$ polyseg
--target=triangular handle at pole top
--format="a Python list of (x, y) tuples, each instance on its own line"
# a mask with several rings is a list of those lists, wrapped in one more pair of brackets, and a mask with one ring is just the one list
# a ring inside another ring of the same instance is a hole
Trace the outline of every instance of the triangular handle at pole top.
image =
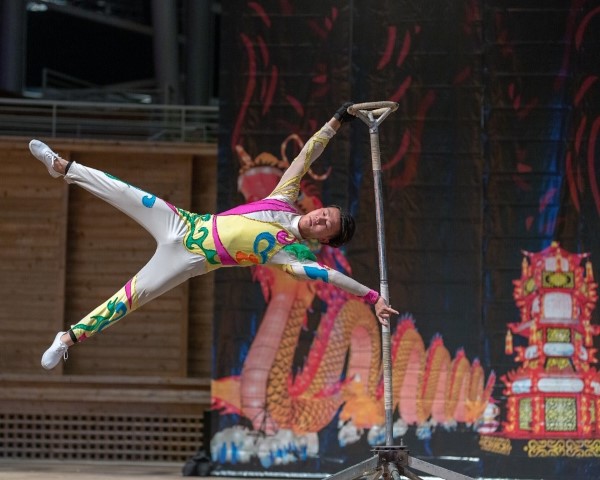
[(351, 105), (347, 110), (349, 114), (356, 115), (360, 111), (367, 112), (371, 114), (376, 117), (381, 115), (387, 111), (394, 112), (398, 108), (399, 104), (395, 102), (389, 101), (380, 101), (374, 102), (359, 103)]

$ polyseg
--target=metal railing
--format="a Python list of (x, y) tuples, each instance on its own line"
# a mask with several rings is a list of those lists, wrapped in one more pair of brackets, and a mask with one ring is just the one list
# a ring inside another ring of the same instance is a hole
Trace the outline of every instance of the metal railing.
[(71, 138), (179, 142), (195, 142), (216, 143), (218, 135), (218, 106), (197, 106), (118, 103), (74, 102), (43, 100), (29, 100), (0, 98), (0, 135), (37, 136), (60, 138)]
[[(160, 99), (169, 99), (168, 93), (156, 88), (154, 79), (147, 79), (105, 86), (97, 85), (71, 75), (48, 68), (42, 68), (41, 98), (46, 100), (80, 102), (96, 102), (146, 104), (160, 103)], [(166, 100), (165, 104), (172, 104)]]

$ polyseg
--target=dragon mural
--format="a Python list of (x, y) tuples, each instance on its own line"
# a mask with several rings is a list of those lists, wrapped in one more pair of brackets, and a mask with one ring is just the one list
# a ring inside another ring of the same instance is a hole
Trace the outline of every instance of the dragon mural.
[[(257, 265), (252, 276), (260, 285), (266, 304), (266, 309), (239, 376), (214, 379), (212, 387), (212, 408), (223, 414), (235, 414), (248, 420), (253, 428), (238, 426), (218, 432), (211, 441), (212, 458), (220, 463), (246, 461), (257, 455), (266, 468), (277, 462), (295, 461), (318, 453), (318, 440), (316, 434), (337, 418), (339, 443), (343, 446), (358, 441), (366, 433), (370, 444), (382, 443), (384, 433), (383, 388), (379, 325), (369, 305), (330, 284), (297, 280), (274, 268)], [(485, 380), (485, 373), (477, 358), (472, 363), (461, 348), (453, 358), (438, 334), (427, 348), (411, 316), (406, 314), (398, 322), (392, 337), (393, 399), (399, 416), (394, 426), (394, 436), (403, 435), (412, 424), (425, 436), (438, 424), (450, 429), (458, 423), (478, 426), (487, 407), (495, 381), (494, 372)], [(301, 149), (303, 143), (297, 135), (290, 135), (281, 145), (281, 159), (267, 152), (251, 157), (240, 144), (235, 147), (241, 165), (237, 187), (247, 201), (263, 198), (270, 193), (289, 164), (286, 152), (291, 142)], [(322, 263), (351, 275), (351, 266), (340, 250), (316, 243), (309, 245)], [(329, 174), (318, 175), (311, 171), (309, 180), (304, 182), (297, 206), (300, 211), (307, 212), (322, 205), (314, 181), (323, 180)], [(297, 365), (296, 353), (301, 333), (306, 330), (310, 312), (321, 314), (309, 351), (300, 369)]]

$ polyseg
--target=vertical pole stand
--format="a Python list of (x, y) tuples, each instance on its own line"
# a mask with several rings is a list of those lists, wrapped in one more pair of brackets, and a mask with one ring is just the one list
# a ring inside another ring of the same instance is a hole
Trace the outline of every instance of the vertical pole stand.
[[(393, 391), (392, 387), (390, 326), (383, 325), (382, 330), (382, 353), (384, 392), (385, 426), (385, 446), (377, 446), (372, 450), (374, 455), (370, 458), (333, 475), (329, 476), (327, 480), (347, 480), (362, 479), (375, 480), (381, 478), (388, 480), (400, 480), (403, 476), (411, 480), (423, 480), (409, 469), (410, 468), (448, 480), (473, 480), (472, 478), (423, 461), (410, 456), (407, 448), (402, 441), (400, 446), (393, 446)], [(355, 104), (349, 107), (347, 111), (361, 120), (369, 127), (374, 184), (380, 279), (380, 294), (389, 304), (389, 287), (388, 287), (383, 204), (379, 139), (379, 125), (399, 107), (396, 102), (383, 101)]]

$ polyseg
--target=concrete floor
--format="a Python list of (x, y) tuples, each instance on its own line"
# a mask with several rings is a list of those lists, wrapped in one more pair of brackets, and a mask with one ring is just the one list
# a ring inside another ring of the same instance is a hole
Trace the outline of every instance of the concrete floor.
[(162, 464), (115, 464), (88, 462), (75, 463), (71, 462), (58, 462), (22, 460), (18, 461), (12, 460), (0, 460), (0, 479), (5, 480), (136, 480), (163, 480), (189, 478), (201, 478), (199, 477), (182, 477), (182, 465)]

